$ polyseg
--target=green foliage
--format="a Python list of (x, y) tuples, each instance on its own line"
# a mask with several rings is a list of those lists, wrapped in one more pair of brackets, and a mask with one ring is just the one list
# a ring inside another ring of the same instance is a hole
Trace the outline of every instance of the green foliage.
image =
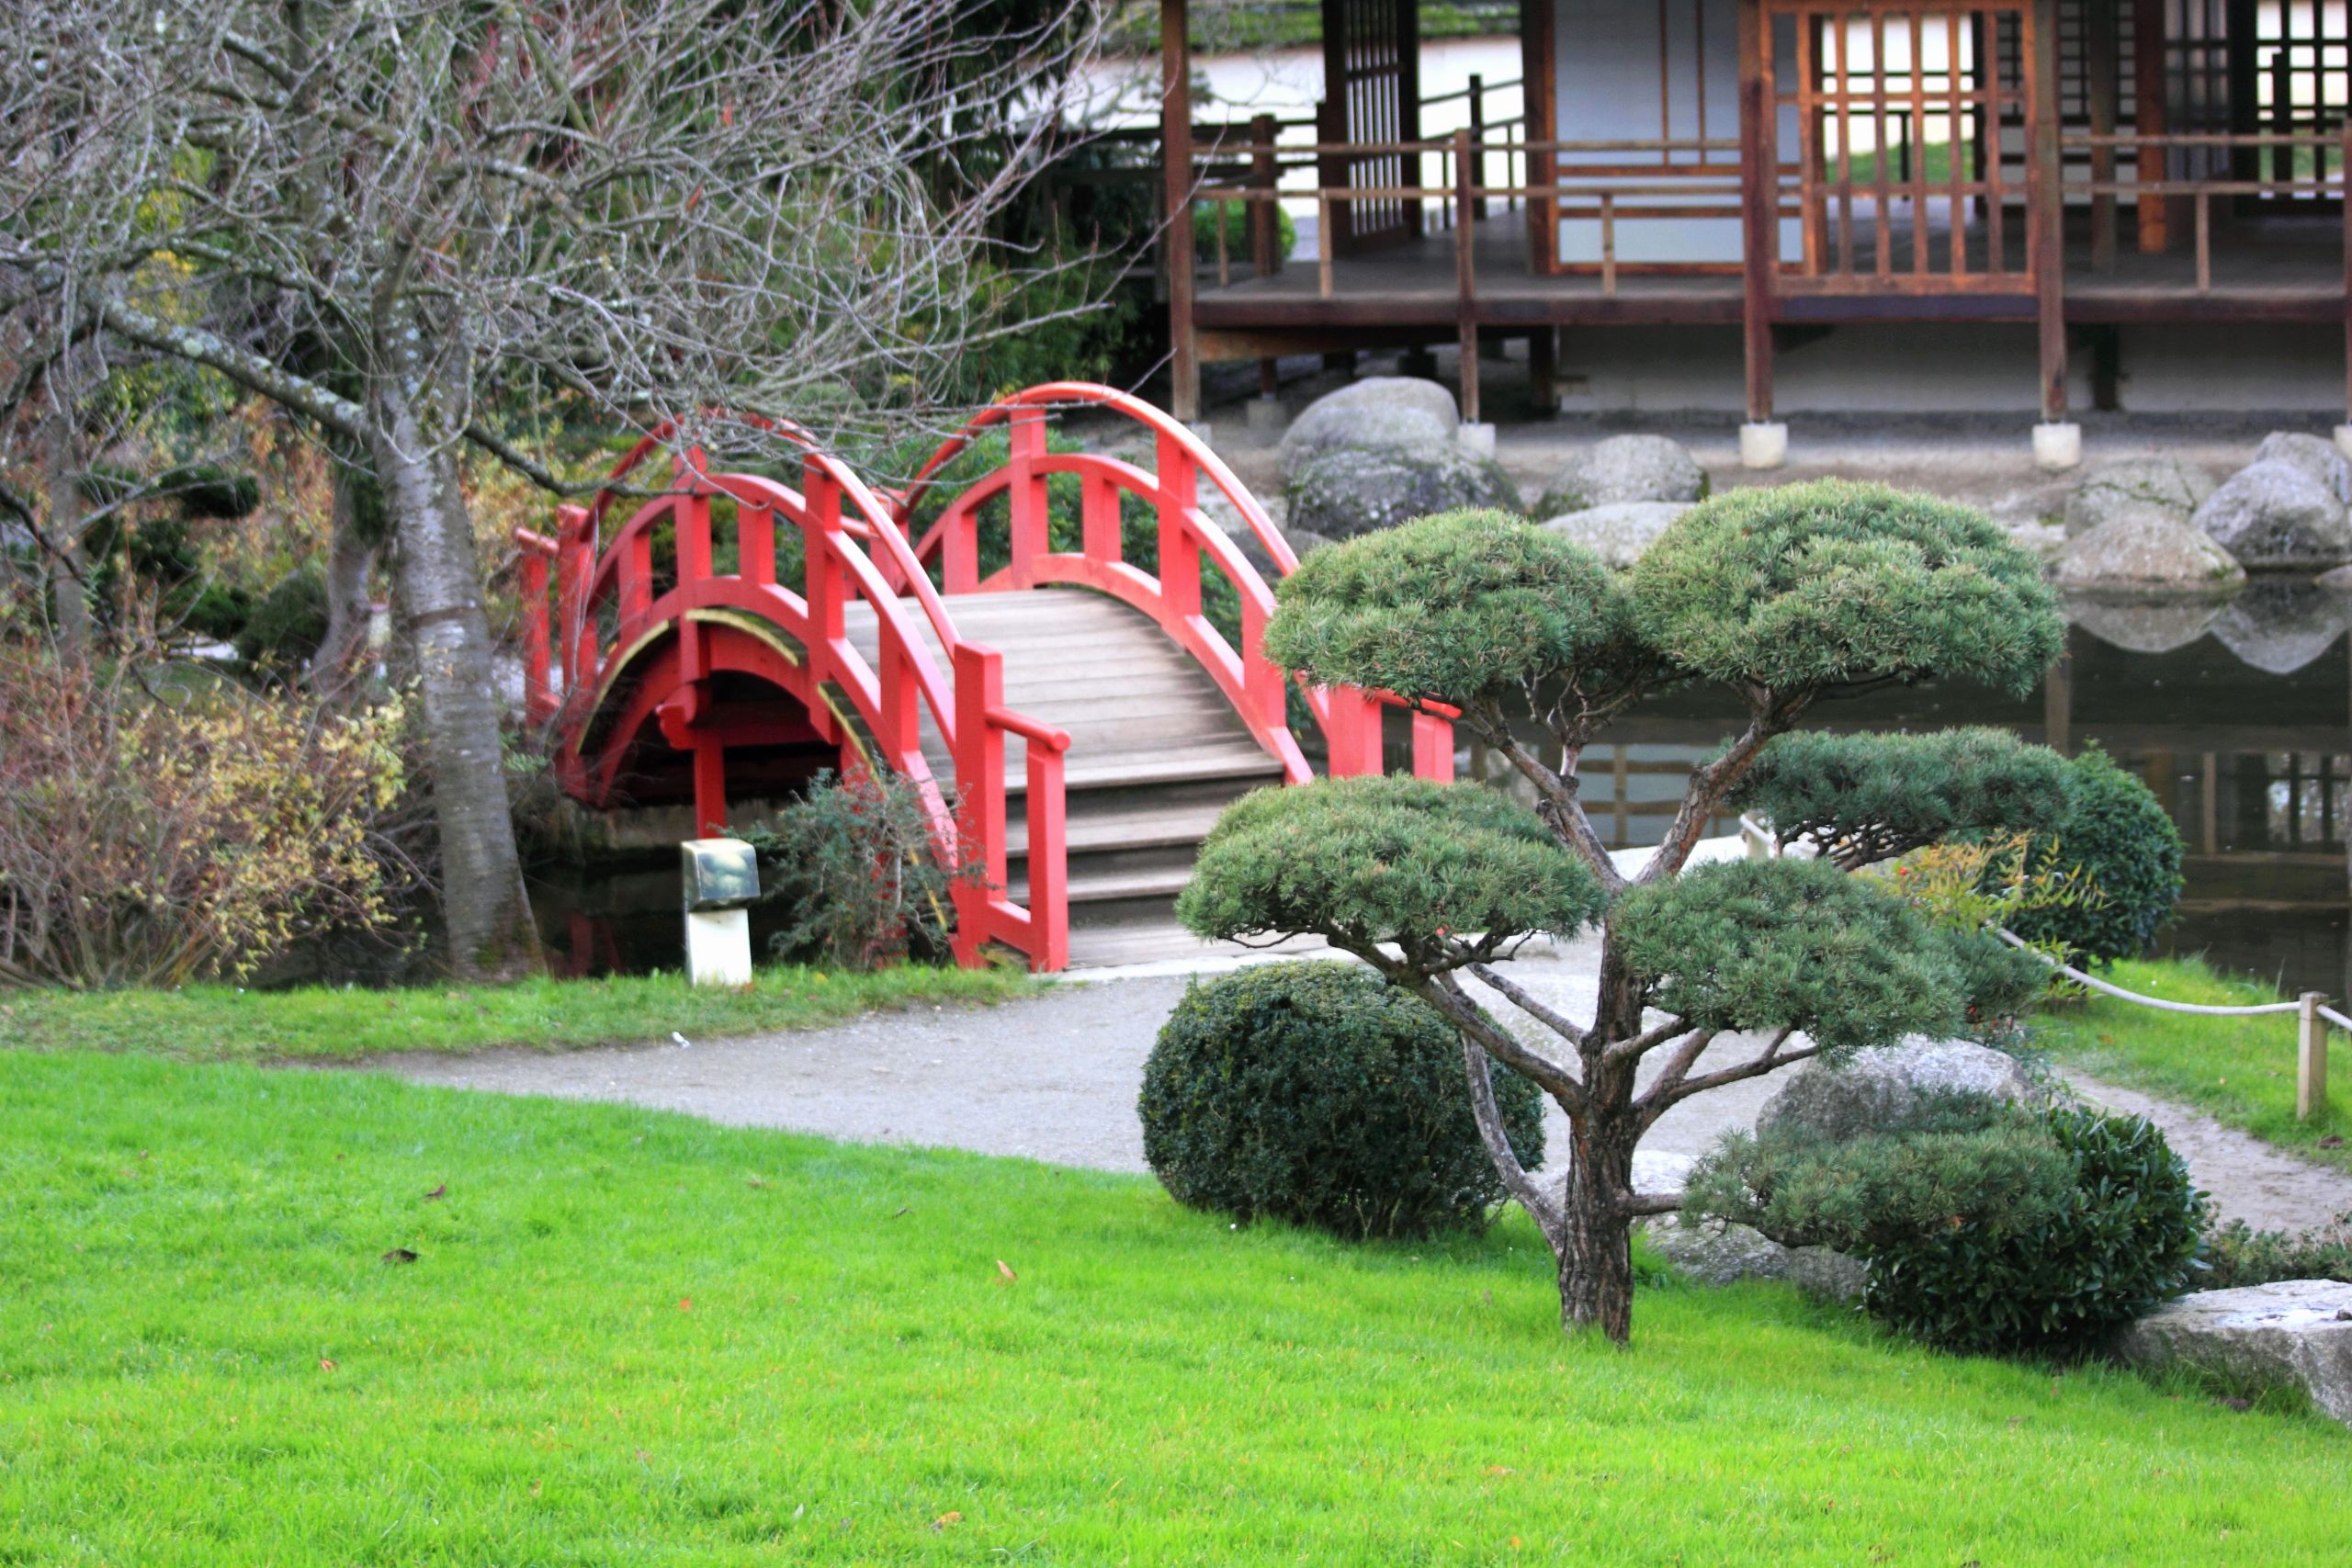
[(1673, 523), (1631, 573), (1642, 636), (1672, 662), (1707, 679), (1785, 691), (1960, 677), (2024, 695), (2063, 648), (2063, 623), (2038, 562), (1978, 512), (1928, 496), (1835, 479), (1773, 488), (1737, 490), (1702, 502)]
[(1333, 778), (1254, 792), (1225, 811), (1204, 842), (1191, 882), (1178, 900), (1178, 916), (1190, 930), (1213, 940), (1312, 932), (1351, 944), (1400, 941), (1423, 949), (1435, 934), (1572, 933), (1596, 919), (1605, 900), (1596, 876), (1532, 813), (1498, 792), (1474, 783), (1442, 784), (1403, 776)]
[(1266, 631), (1268, 657), (1317, 682), (1340, 682), (1459, 703), (1593, 660), (1625, 655), (1631, 605), (1614, 578), (1592, 553), (1502, 511), (1466, 510), (1430, 516), (1314, 552), (1277, 589), (1278, 608)]
[(1822, 861), (1777, 859), (1715, 862), (1693, 867), (1669, 881), (1635, 886), (1623, 895), (1610, 914), (1610, 931), (1627, 970), (1651, 1005), (1702, 1028), (1730, 1030), (1803, 1029), (1828, 1051), (1886, 1043), (1911, 1032), (1950, 1033), (1960, 1020), (1964, 980), (1924, 920), (1899, 897)]
[(260, 504), (260, 487), (254, 476), (209, 464), (186, 464), (167, 469), (155, 479), (155, 488), (175, 502), (181, 516), (189, 520), (235, 520), (250, 515)]
[(1954, 1095), (1930, 1100), (1911, 1123), (1835, 1144), (1796, 1132), (1727, 1140), (1694, 1171), (1690, 1211), (1750, 1224), (1785, 1242), (1832, 1247), (1869, 1260), (1865, 1309), (1902, 1333), (1955, 1350), (1977, 1352), (2090, 1348), (2101, 1335), (2187, 1287), (2192, 1277), (2207, 1209), (2186, 1168), (2152, 1122), (2069, 1107), (2033, 1114), (1997, 1100)]
[(270, 589), (232, 639), (240, 658), (252, 665), (287, 671), (298, 670), (317, 652), (324, 639), (330, 616), (324, 581), (317, 572), (305, 570), (289, 573)]
[(2120, 769), (2095, 744), (2073, 760), (2073, 804), (2052, 835), (2037, 835), (2026, 854), (2052, 853), (2086, 873), (2100, 897), (2075, 906), (2023, 911), (2012, 929), (2027, 939), (2062, 944), (2075, 953), (2103, 963), (2141, 956), (2174, 909), (2182, 887), (2183, 842), (2174, 823), (2145, 783)]
[[(1230, 201), (1195, 201), (1193, 210), (1196, 254), (1204, 261), (1215, 260), (1219, 229), (1222, 225), (1227, 259), (1234, 266), (1248, 266), (1253, 256), (1249, 203)], [(1278, 261), (1287, 261), (1296, 250), (1296, 227), (1290, 215), (1276, 204), (1275, 209), (1275, 254)]]
[[(1268, 1215), (1325, 1229), (1349, 1239), (1421, 1236), (1459, 1228), (1481, 1228), (1505, 1193), (1472, 1117), (1462, 1048), (1454, 1029), (1427, 1005), (1356, 965), (1324, 961), (1256, 966), (1190, 988), (1163, 1028), (1147, 1064), (1139, 1105), (1147, 1160), (1172, 1197), (1189, 1206), (1248, 1220)], [(1498, 1066), (1494, 1085), (1509, 1140), (1523, 1165), (1540, 1166), (1544, 1144), (1541, 1097), (1533, 1085)]]
[(1964, 1015), (1961, 1032), (1973, 1041), (2006, 1049), (2018, 1043), (2025, 1018), (2050, 998), (2063, 980), (2034, 953), (2015, 949), (1984, 930), (1930, 922), (1929, 930), (1946, 959), (1960, 976)]
[(932, 835), (932, 820), (919, 792), (895, 773), (863, 772), (842, 780), (821, 774), (806, 796), (779, 812), (775, 827), (744, 832), (760, 858), (763, 902), (781, 904), (786, 922), (768, 942), (775, 956), (867, 971), (910, 957), (935, 961), (947, 956), (954, 931), (953, 895), (959, 882), (982, 874), (977, 863), (956, 868), (943, 863)]
[(1967, 829), (2054, 829), (2073, 805), (2072, 774), (2064, 757), (2048, 748), (2022, 743), (2012, 732), (1990, 728), (1972, 728), (1924, 734), (1794, 732), (1777, 737), (1766, 746), (1731, 796), (1736, 807), (1766, 814), (1782, 842), (1807, 841), (1848, 865), (1870, 863)]
[(2255, 1231), (2242, 1219), (2210, 1227), (2205, 1237), (2204, 1269), (2196, 1280), (2199, 1289), (2224, 1289), (2296, 1280), (2326, 1279), (2352, 1281), (2352, 1213), (2344, 1213), (2324, 1225), (2291, 1235), (2278, 1231)]

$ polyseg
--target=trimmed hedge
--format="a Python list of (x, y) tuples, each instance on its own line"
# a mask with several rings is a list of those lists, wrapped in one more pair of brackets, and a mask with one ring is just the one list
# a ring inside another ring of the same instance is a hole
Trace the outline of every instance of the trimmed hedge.
[[(2103, 963), (2142, 956), (2172, 913), (2182, 889), (2183, 842), (2171, 818), (2145, 784), (2115, 763), (2094, 745), (2072, 761), (2074, 803), (2053, 834), (2060, 863), (2086, 870), (2100, 897), (2075, 906), (2027, 912), (2014, 923), (2017, 933), (2030, 940), (2062, 942), (2076, 953)], [(2050, 849), (2050, 838), (2035, 837), (2027, 852), (2037, 862)]]
[[(1268, 1215), (1326, 1230), (1347, 1239), (1422, 1236), (1446, 1230), (1482, 1227), (1504, 1193), (1470, 1109), (1462, 1048), (1455, 1030), (1430, 1007), (1359, 966), (1323, 960), (1253, 967), (1192, 987), (1164, 1026), (1148, 1063), (1139, 1104), (1148, 1163), (1178, 1202), (1248, 1221)], [(1510, 1142), (1525, 1166), (1540, 1164), (1544, 1144), (1540, 1093), (1533, 1085), (1497, 1065), (1493, 1083)]]

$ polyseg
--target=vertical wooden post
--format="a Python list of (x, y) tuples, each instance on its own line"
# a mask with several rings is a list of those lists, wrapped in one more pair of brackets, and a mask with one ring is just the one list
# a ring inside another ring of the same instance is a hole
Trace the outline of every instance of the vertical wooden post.
[[(2161, 137), (2166, 130), (2166, 5), (2142, 0), (2133, 6), (2135, 106), (2134, 133), (2143, 137)], [(2143, 254), (2161, 254), (2168, 248), (2167, 195), (2143, 190), (2136, 201), (2138, 248)], [(2144, 183), (2162, 182), (2170, 163), (2165, 147), (2142, 145), (2137, 161), (2137, 178)]]
[[(2120, 29), (2117, 0), (2087, 0), (2085, 15), (2089, 131), (2096, 140), (2115, 134), (2120, 87)], [(2098, 191), (2093, 196), (2092, 270), (2103, 274), (2113, 270), (2117, 238), (2117, 199), (2111, 192)], [(2114, 180), (2114, 149), (2095, 140), (2089, 163), (2094, 186), (2109, 185)]]
[(2346, 309), (2346, 424), (2352, 424), (2352, 118), (2347, 118), (2342, 131), (2338, 169), (2339, 195), (2343, 210), (2344, 284)]
[(1171, 411), (1180, 421), (1195, 422), (1200, 418), (1199, 371), (1193, 331), (1193, 231), (1191, 213), (1193, 165), (1189, 82), (1188, 0), (1161, 0), (1163, 193), (1165, 203), (1164, 249), (1167, 257), (1170, 339)]
[(1556, 412), (1560, 404), (1557, 367), (1557, 356), (1559, 328), (1544, 324), (1530, 334), (1529, 355), (1532, 400), (1536, 412), (1543, 413)]
[(1476, 299), (1473, 206), (1472, 132), (1466, 128), (1457, 129), (1452, 141), (1454, 170), (1457, 289), (1457, 329), (1459, 344), (1462, 418), (1466, 423), (1480, 423), (1478, 346)]
[[(1525, 183), (1532, 189), (1546, 189), (1555, 185), (1558, 155), (1548, 144), (1555, 140), (1556, 118), (1555, 26), (1556, 0), (1521, 0), (1521, 24), (1524, 142), (1544, 145), (1541, 152), (1531, 146), (1525, 156)], [(1557, 232), (1556, 202), (1549, 196), (1531, 196), (1526, 206), (1532, 271), (1541, 276), (1556, 270)]]
[(1778, 243), (1778, 175), (1774, 153), (1772, 75), (1768, 28), (1759, 0), (1739, 0), (1738, 27), (1744, 288), (1743, 309), (1747, 415), (1750, 423), (1770, 423), (1773, 411), (1773, 352), (1771, 315)]
[[(1469, 136), (1477, 163), (1476, 185), (1485, 186), (1485, 128), (1483, 101), (1484, 86), (1482, 73), (1473, 73), (1468, 75), (1467, 95)], [(1488, 214), (1487, 201), (1482, 195), (1474, 202), (1473, 212), (1477, 221), (1484, 221)]]
[(2027, 74), (2030, 111), (2030, 249), (2038, 300), (2042, 420), (2046, 424), (2064, 422), (2067, 410), (2067, 354), (2064, 306), (2064, 214), (2061, 170), (2057, 0), (2034, 0), (2029, 21), (2031, 36)]
[[(1273, 194), (1279, 189), (1279, 166), (1276, 150), (1277, 123), (1274, 116), (1262, 113), (1252, 119), (1252, 185), (1266, 193), (1265, 198), (1249, 203), (1252, 262), (1255, 276), (1261, 279), (1274, 276), (1283, 263), (1279, 252), (1279, 209)], [(1278, 359), (1270, 355), (1260, 358), (1260, 395), (1270, 399), (1277, 395), (1279, 376)]]
[(2327, 1026), (2317, 1011), (2324, 998), (2317, 992), (2303, 992), (2300, 998), (2296, 1095), (2296, 1114), (2299, 1121), (2309, 1122), (2324, 1112), (2326, 1103)]

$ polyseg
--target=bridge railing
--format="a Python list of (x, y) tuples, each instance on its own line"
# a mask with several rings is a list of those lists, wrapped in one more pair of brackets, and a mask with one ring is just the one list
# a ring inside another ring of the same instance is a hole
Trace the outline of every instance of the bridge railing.
[[(621, 497), (608, 489), (588, 507), (561, 507), (555, 538), (518, 529), (527, 710), (558, 730), (557, 765), (569, 793), (592, 800), (611, 798), (632, 735), (657, 713), (673, 745), (683, 739), (696, 754), (697, 814), (707, 829), (724, 822), (724, 772), (706, 789), (703, 746), (723, 754), (723, 740), (707, 730), (708, 676), (731, 660), (797, 696), (822, 738), (862, 750), (831, 707), (833, 691), (848, 699), (887, 766), (920, 791), (944, 860), (987, 866), (985, 885), (958, 886), (956, 951), (968, 963), (991, 940), (1022, 951), (1039, 970), (1067, 963), (1063, 758), (1069, 737), (1002, 705), (1000, 655), (961, 637), (882, 503), (855, 474), (791, 427), (761, 422), (805, 448), (800, 491), (756, 475), (709, 473), (699, 450), (678, 455), (668, 491), (647, 502), (602, 544), (603, 520)], [(1031, 884), (1025, 906), (1006, 892), (1004, 739), (1009, 733), (1026, 741)], [(636, 692), (604, 728), (602, 758), (588, 757), (599, 717), (615, 707), (620, 678), (672, 629), (676, 635), (673, 693)], [(737, 527), (735, 571), (715, 570), (712, 502), (732, 502)], [(800, 592), (777, 580), (776, 528), (797, 526), (806, 565)], [(933, 776), (922, 745), (925, 716), (953, 761), (954, 803)], [(878, 638), (870, 663), (847, 634), (847, 605), (871, 605)], [(673, 530), (676, 572), (666, 582), (656, 578), (654, 535), (665, 524)], [(619, 482), (675, 434), (665, 428), (644, 441), (612, 473)], [(952, 685), (918, 629), (915, 615), (927, 620), (956, 676)], [(780, 630), (795, 648), (763, 644), (760, 623)]]
[[(1196, 435), (1165, 412), (1114, 389), (1086, 383), (1053, 383), (1024, 390), (982, 412), (929, 460), (892, 507), (895, 521), (911, 536), (913, 519), (956, 460), (997, 425), (1005, 427), (1009, 460), (956, 494), (926, 526), (912, 548), (919, 580), (935, 569), (947, 596), (1068, 583), (1108, 593), (1149, 616), (1209, 673), (1258, 742), (1283, 761), (1287, 783), (1304, 782), (1313, 773), (1288, 725), (1288, 673), (1263, 654), (1263, 633), (1274, 607), (1273, 591), (1237, 544), (1201, 510), (1205, 491), (1214, 490), (1238, 514), (1280, 577), (1296, 569), (1297, 557), (1253, 496)], [(1413, 709), (1412, 766), (1419, 775), (1444, 781), (1453, 777), (1453, 708), (1346, 686), (1302, 687), (1334, 777), (1385, 771), (1384, 715), (1389, 705)], [(1154, 470), (1102, 454), (1050, 450), (1050, 414), (1070, 407), (1105, 410), (1142, 425), (1153, 437)], [(1150, 506), (1156, 525), (1157, 567), (1150, 572), (1125, 558), (1122, 507), (1129, 496)], [(1079, 550), (1055, 548), (1050, 481), (1064, 474), (1080, 480)], [(982, 510), (1001, 496), (1005, 500), (1008, 563), (982, 579)], [(1204, 569), (1220, 572), (1238, 597), (1238, 647), (1204, 605)]]

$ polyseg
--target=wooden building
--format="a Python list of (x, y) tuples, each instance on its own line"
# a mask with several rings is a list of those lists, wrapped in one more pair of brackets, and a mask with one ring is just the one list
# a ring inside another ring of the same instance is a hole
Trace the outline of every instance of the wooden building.
[[(2352, 341), (2352, 223), (2342, 198), (2352, 72), (2352, 7), (2344, 0), (1521, 0), (1526, 115), (1504, 126), (1480, 119), (1442, 140), (1424, 139), (1415, 0), (1322, 0), (1326, 96), (1304, 142), (1272, 120), (1200, 126), (1188, 98), (1186, 0), (1162, 0), (1163, 124), (1171, 255), (1193, 254), (1193, 199), (1246, 207), (1249, 240), (1170, 272), (1176, 412), (1197, 418), (1201, 362), (1450, 341), (1463, 344), (1464, 418), (1478, 418), (1477, 339), (1526, 338), (1538, 405), (1547, 407), (1561, 333), (1706, 323), (1742, 333), (1747, 420), (1761, 430), (1773, 422), (1775, 344), (1848, 322), (2020, 322), (2036, 329), (2040, 388), (2018, 392), (2054, 431), (2068, 418), (2069, 354), (2100, 355), (2123, 325), (2285, 323)], [(1272, 202), (1314, 202), (1319, 254), (1275, 260)]]

